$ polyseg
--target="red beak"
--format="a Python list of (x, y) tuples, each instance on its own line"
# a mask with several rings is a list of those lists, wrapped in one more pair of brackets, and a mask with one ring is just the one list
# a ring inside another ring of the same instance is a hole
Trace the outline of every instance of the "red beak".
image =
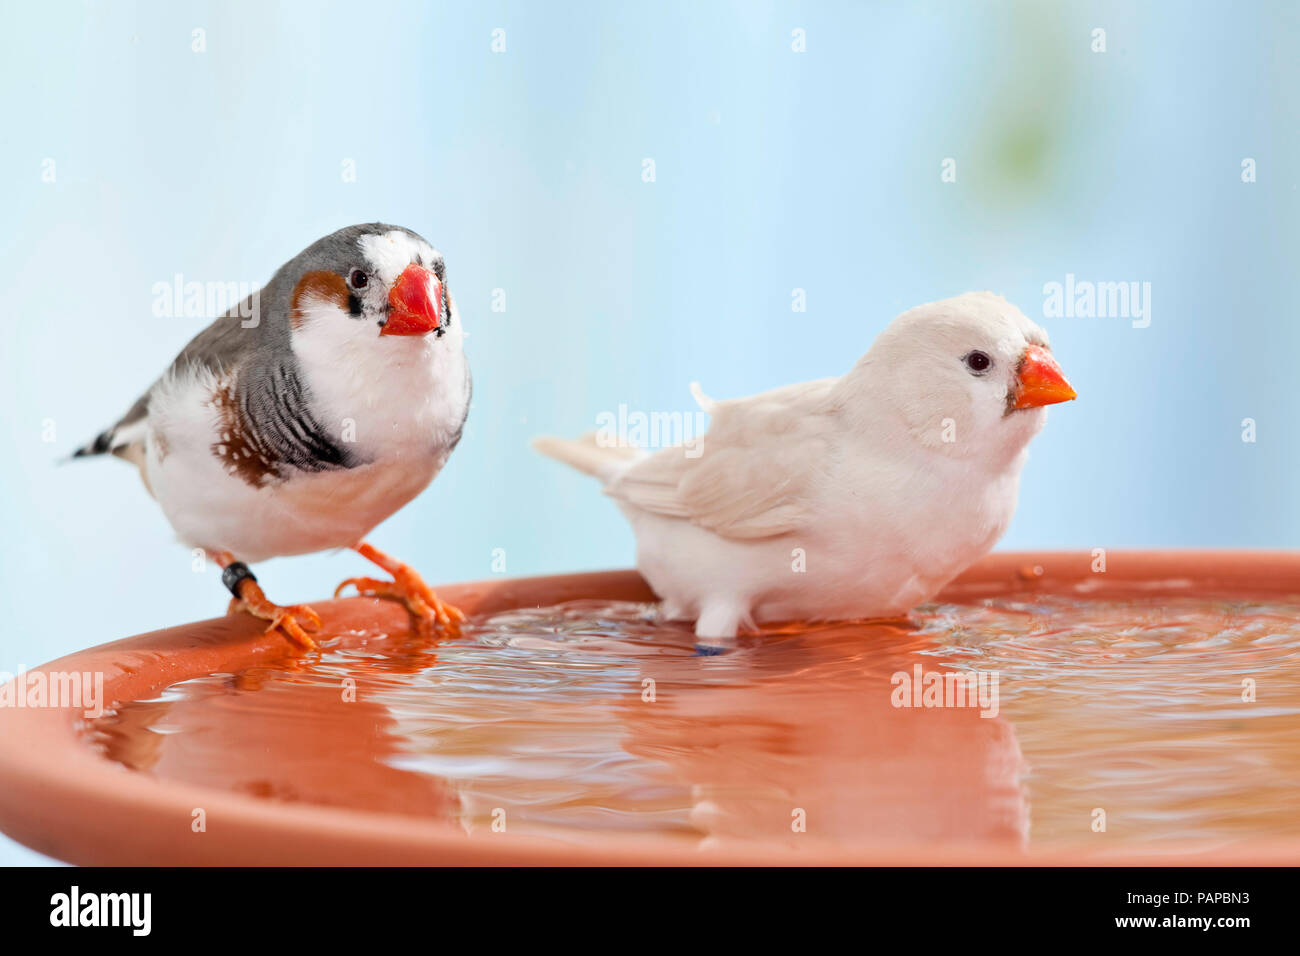
[(390, 307), (388, 317), (381, 330), (381, 335), (422, 335), (438, 330), (441, 326), (443, 291), (441, 282), (433, 272), (415, 264), (410, 264), (402, 272), (390, 291), (388, 299)]
[(1048, 405), (1072, 400), (1078, 396), (1066, 379), (1061, 369), (1049, 351), (1039, 346), (1031, 345), (1024, 352), (1018, 372), (1014, 409), (1024, 409)]

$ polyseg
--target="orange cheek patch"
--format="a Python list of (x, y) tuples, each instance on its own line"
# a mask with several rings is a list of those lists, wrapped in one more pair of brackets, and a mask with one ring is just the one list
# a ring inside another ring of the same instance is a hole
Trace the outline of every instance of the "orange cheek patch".
[(305, 318), (305, 307), (308, 300), (333, 303), (341, 310), (348, 311), (350, 292), (343, 277), (333, 272), (321, 270), (305, 273), (294, 288), (291, 299), (290, 322), (292, 329), (300, 328)]

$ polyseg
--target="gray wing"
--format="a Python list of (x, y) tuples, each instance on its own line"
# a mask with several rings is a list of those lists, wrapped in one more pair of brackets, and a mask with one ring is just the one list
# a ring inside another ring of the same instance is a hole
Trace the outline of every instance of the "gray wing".
[(192, 368), (206, 368), (216, 372), (240, 366), (264, 345), (271, 345), (277, 335), (287, 335), (287, 330), (271, 319), (279, 313), (268, 308), (268, 293), (275, 294), (279, 274), (260, 294), (248, 297), (238, 306), (215, 320), (193, 338), (175, 358), (164, 375), (154, 382), (123, 416), (89, 443), (76, 450), (71, 457), (83, 457), (110, 453), (139, 464), (143, 457), (144, 423), (148, 415), (151, 396), (160, 381), (176, 371)]

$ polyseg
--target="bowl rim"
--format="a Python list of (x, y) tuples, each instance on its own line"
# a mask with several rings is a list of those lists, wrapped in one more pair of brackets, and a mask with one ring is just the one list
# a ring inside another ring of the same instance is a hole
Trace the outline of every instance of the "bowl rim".
[[(96, 865), (1111, 865), (1293, 865), (1300, 861), (1300, 839), (1253, 840), (1208, 850), (1135, 848), (1095, 850), (1087, 846), (836, 846), (817, 843), (796, 851), (759, 845), (699, 850), (630, 837), (583, 844), (508, 833), (470, 834), (442, 823), (402, 814), (273, 801), (231, 791), (151, 777), (113, 764), (86, 743), (82, 713), (71, 707), (0, 707), (0, 830), (38, 852), (72, 863)], [(1163, 551), (1106, 551), (1104, 579), (1093, 568), (1097, 552), (1008, 552), (989, 555), (958, 576), (937, 599), (964, 599), (1016, 589), (1069, 589), (1091, 578), (1105, 592), (1157, 595), (1214, 591), (1244, 595), (1300, 594), (1300, 551), (1167, 550)], [(289, 654), (283, 638), (265, 634), (259, 622), (242, 614), (177, 626), (82, 650), (25, 672), (103, 672), (105, 700), (138, 700), (184, 679), (273, 661)], [(620, 570), (481, 581), (438, 587), (440, 595), (473, 615), (584, 598), (649, 601), (655, 597), (637, 571)], [(394, 603), (365, 598), (312, 602), (327, 618), (356, 617), (383, 626), (402, 627), (407, 613)], [(190, 834), (194, 809), (205, 810), (207, 833)]]

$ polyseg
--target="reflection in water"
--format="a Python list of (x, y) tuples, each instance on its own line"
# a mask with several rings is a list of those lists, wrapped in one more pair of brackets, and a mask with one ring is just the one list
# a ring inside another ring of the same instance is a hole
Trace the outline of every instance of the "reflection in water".
[[(742, 840), (792, 848), (804, 840), (840, 844), (1001, 843), (1217, 843), (1300, 833), (1290, 802), (1300, 780), (1300, 606), (1197, 598), (1114, 600), (1037, 596), (922, 608), (910, 621), (839, 624), (745, 638), (732, 654), (698, 657), (688, 628), (658, 623), (650, 606), (588, 601), (504, 613), (473, 623), (459, 639), (437, 644), (403, 635), (351, 632), (329, 636), (320, 655), (178, 683), (154, 700), (126, 704), (94, 724), (93, 737), (108, 756), (134, 770), (273, 798), (422, 815), (469, 829), (489, 827), (503, 813), (509, 831), (585, 841), (621, 832), (709, 847)], [(893, 674), (996, 673), (1000, 714), (982, 718), (979, 707), (895, 707)], [(1106, 810), (1106, 836), (1092, 833), (1095, 807)], [(1257, 701), (1242, 701), (1245, 679), (1253, 680)]]

